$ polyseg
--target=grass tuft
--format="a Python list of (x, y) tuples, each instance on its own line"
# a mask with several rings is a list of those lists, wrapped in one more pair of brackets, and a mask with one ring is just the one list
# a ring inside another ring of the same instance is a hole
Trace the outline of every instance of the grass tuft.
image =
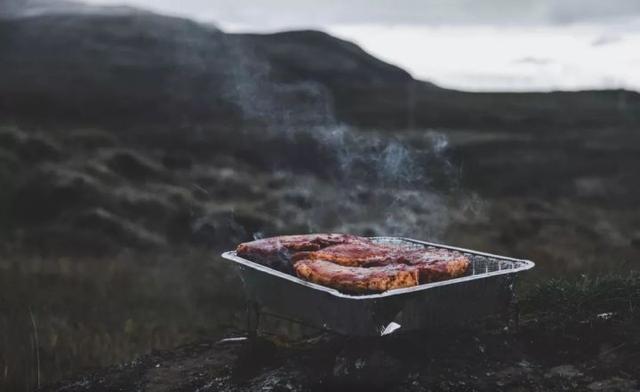
[(618, 274), (612, 274), (594, 277), (583, 275), (575, 279), (552, 279), (536, 285), (526, 294), (521, 302), (522, 313), (525, 318), (532, 318), (555, 323), (560, 326), (578, 323), (588, 323), (612, 319), (626, 322), (640, 319), (640, 272), (636, 271), (624, 275)]

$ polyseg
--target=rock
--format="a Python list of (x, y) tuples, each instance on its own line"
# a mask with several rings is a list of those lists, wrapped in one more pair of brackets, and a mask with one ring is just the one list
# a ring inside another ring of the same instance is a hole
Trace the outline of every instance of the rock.
[(73, 221), (73, 226), (80, 231), (88, 230), (98, 236), (103, 235), (123, 245), (138, 248), (147, 248), (158, 247), (164, 243), (163, 239), (158, 235), (150, 232), (144, 228), (101, 208), (97, 208), (84, 211), (76, 215)]
[[(215, 222), (204, 219), (199, 219), (191, 226), (191, 236), (190, 240), (195, 244), (205, 246), (214, 246), (223, 234), (221, 235)], [(182, 219), (176, 219), (177, 227), (181, 221), (184, 225), (190, 223), (190, 217), (182, 217)], [(230, 236), (233, 234), (224, 233)]]
[(288, 202), (302, 209), (310, 209), (313, 205), (313, 193), (311, 189), (305, 188), (293, 188), (283, 193), (283, 199)]
[(63, 155), (61, 148), (55, 143), (42, 136), (30, 135), (19, 145), (18, 149), (19, 153), (23, 160), (30, 162), (52, 161), (59, 160)]
[(561, 377), (559, 378), (570, 379), (580, 377), (584, 374), (575, 367), (575, 366), (567, 364), (568, 365), (561, 365), (551, 368), (545, 375), (546, 378)]
[(193, 165), (193, 161), (190, 156), (184, 153), (165, 153), (162, 157), (162, 163), (165, 168), (172, 170), (190, 170)]
[(156, 179), (162, 177), (162, 168), (153, 162), (137, 153), (137, 152), (125, 150), (117, 150), (109, 153), (105, 159), (106, 165), (114, 172), (132, 181), (144, 181)]
[(638, 381), (616, 377), (614, 377), (609, 379), (598, 381), (593, 382), (588, 385), (587, 388), (592, 391), (607, 392), (621, 392), (634, 390), (638, 385)]
[(12, 151), (8, 150), (0, 149), (0, 170), (4, 169), (13, 171), (20, 168), (20, 161), (17, 155)]
[(114, 193), (114, 198), (117, 202), (118, 210), (123, 216), (127, 216), (129, 219), (152, 223), (156, 225), (165, 221), (167, 217), (175, 213), (176, 209), (175, 205), (167, 201), (162, 192), (148, 192), (136, 187), (118, 188)]
[(514, 384), (518, 384), (526, 380), (528, 375), (531, 373), (531, 369), (528, 367), (516, 366), (512, 366), (501, 370), (495, 373), (496, 383), (499, 387), (508, 386)]
[(45, 161), (56, 160), (60, 159), (63, 155), (61, 148), (54, 142), (48, 138), (42, 135), (36, 135), (27, 133), (15, 127), (2, 127), (0, 130), (0, 147), (13, 152), (23, 161), (29, 164)]
[(104, 194), (101, 185), (93, 178), (83, 173), (59, 167), (46, 167), (28, 175), (18, 183), (12, 202), (12, 211), (13, 219), (19, 224), (35, 224), (50, 221), (57, 218), (63, 213), (70, 210), (77, 210), (84, 207), (100, 205), (104, 199)]
[(262, 197), (263, 193), (258, 187), (256, 183), (256, 177), (235, 168), (225, 167), (223, 168), (208, 168), (207, 170), (197, 174), (194, 183), (211, 198), (216, 199), (233, 199), (239, 196), (255, 198)]
[(273, 369), (275, 370), (265, 372), (252, 380), (252, 386), (256, 391), (273, 392), (302, 392), (308, 389), (304, 386), (300, 384), (299, 380), (301, 375), (296, 371), (292, 369), (288, 371), (282, 371), (282, 369)]
[(11, 152), (0, 149), (0, 230), (6, 228), (11, 228), (15, 212), (13, 204), (14, 196), (17, 186), (20, 181), (19, 177), (21, 172), (20, 170), (21, 166), (17, 157)]
[(70, 256), (80, 256), (101, 257), (113, 255), (125, 248), (116, 240), (104, 235), (98, 235), (94, 232), (89, 230), (82, 230), (64, 225), (58, 225), (54, 224), (38, 227), (24, 232), (21, 237), (20, 245), (28, 252), (43, 255)]
[(68, 144), (69, 146), (85, 150), (93, 150), (101, 148), (112, 147), (117, 144), (117, 138), (113, 133), (107, 132), (100, 129), (90, 128), (81, 128), (72, 130), (65, 134), (64, 138), (64, 142)]
[(1, 147), (7, 150), (15, 150), (21, 142), (24, 137), (24, 135), (18, 128), (6, 126), (2, 126), (4, 127), (0, 127), (0, 147)]
[(332, 373), (331, 385), (340, 390), (351, 388), (366, 388), (383, 389), (387, 386), (398, 383), (404, 374), (405, 369), (400, 361), (381, 349), (370, 349), (351, 351), (347, 349), (342, 352), (336, 357)]
[(192, 241), (197, 244), (206, 245), (236, 243), (252, 239), (254, 233), (261, 232), (265, 232), (272, 233), (277, 232), (277, 222), (271, 217), (247, 208), (240, 208), (234, 211), (220, 211), (194, 219), (192, 226)]
[(237, 209), (233, 214), (231, 218), (238, 225), (247, 233), (251, 235), (258, 232), (272, 232), (277, 231), (278, 226), (278, 222), (271, 217), (253, 209)]
[(22, 236), (22, 245), (29, 251), (44, 254), (71, 255), (102, 257), (116, 254), (126, 249), (147, 250), (161, 249), (165, 244), (164, 239), (156, 233), (152, 233), (145, 228), (104, 209), (98, 207), (67, 213), (65, 219), (43, 224), (24, 232)]

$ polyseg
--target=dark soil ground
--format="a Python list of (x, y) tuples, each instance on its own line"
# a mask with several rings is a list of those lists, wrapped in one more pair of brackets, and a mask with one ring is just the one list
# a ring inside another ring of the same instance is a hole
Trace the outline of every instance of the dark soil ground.
[[(431, 335), (375, 342), (350, 342), (353, 348), (340, 339), (326, 340), (298, 348), (281, 347), (260, 340), (254, 348), (249, 342), (217, 342), (207, 341), (182, 347), (176, 350), (152, 353), (132, 362), (75, 378), (44, 388), (48, 391), (123, 391), (136, 390), (159, 391), (258, 391), (357, 390), (419, 391), (432, 390), (486, 390), (531, 391), (566, 390), (626, 391), (638, 386), (640, 347), (619, 334), (611, 334), (609, 325), (591, 326), (570, 336), (559, 334), (544, 335), (535, 323), (524, 326), (514, 336), (496, 329), (482, 332), (469, 330), (443, 336)], [(552, 353), (539, 348), (544, 346)], [(607, 337), (602, 339), (603, 331)]]
[(446, 331), (365, 340), (351, 339), (325, 334), (306, 340), (284, 342), (275, 338), (251, 340), (211, 340), (184, 346), (172, 351), (157, 351), (131, 362), (69, 379), (47, 387), (43, 391), (300, 391), (355, 390), (416, 391), (440, 390), (485, 391), (575, 391), (637, 391), (640, 371), (640, 328), (638, 322), (640, 299), (640, 276), (627, 277), (609, 277), (596, 280), (582, 279), (572, 282), (553, 281), (531, 289), (522, 303), (521, 321), (518, 327), (505, 328), (498, 320), (489, 320), (472, 326)]

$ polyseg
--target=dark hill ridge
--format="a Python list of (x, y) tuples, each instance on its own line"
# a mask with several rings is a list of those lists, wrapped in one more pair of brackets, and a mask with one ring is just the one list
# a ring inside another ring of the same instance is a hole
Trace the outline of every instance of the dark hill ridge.
[(407, 83), (415, 81), (408, 73), (400, 68), (384, 62), (370, 55), (358, 46), (348, 41), (338, 39), (328, 34), (319, 31), (309, 30), (302, 30), (268, 34), (241, 34), (237, 35), (259, 52), (274, 66), (273, 78), (280, 81), (315, 80), (337, 87), (340, 83), (369, 86), (383, 85), (389, 83)]
[(627, 91), (598, 91), (543, 93), (471, 93), (442, 89), (431, 84), (415, 80), (403, 70), (374, 58), (356, 45), (316, 31), (300, 31), (264, 35), (250, 34), (226, 34), (213, 27), (178, 18), (120, 8), (115, 12), (110, 8), (103, 13), (79, 7), (77, 13), (68, 2), (63, 11), (36, 13), (32, 16), (0, 18), (0, 115), (16, 120), (54, 119), (62, 123), (102, 122), (131, 125), (138, 123), (179, 124), (216, 123), (234, 125), (248, 121), (268, 122), (277, 125), (285, 118), (298, 124), (316, 124), (336, 121), (359, 126), (398, 129), (417, 127), (478, 128), (495, 127), (535, 127), (546, 128), (611, 125), (630, 126), (640, 123), (640, 94)]
[(139, 121), (181, 121), (183, 115), (193, 121), (214, 118), (233, 119), (236, 109), (229, 98), (225, 99), (221, 92), (228, 90), (232, 63), (225, 42), (225, 35), (218, 30), (181, 19), (145, 14), (122, 15), (46, 15), (2, 21), (0, 25), (0, 51), (2, 55), (0, 86), (0, 110), (8, 117), (39, 117), (82, 122), (118, 118)]
[(118, 14), (145, 13), (146, 11), (127, 6), (118, 5), (110, 6), (88, 4), (78, 1), (56, 0), (3, 0), (0, 4), (0, 18), (9, 18), (24, 17), (48, 14), (63, 14), (72, 13), (76, 14), (80, 13), (85, 14)]

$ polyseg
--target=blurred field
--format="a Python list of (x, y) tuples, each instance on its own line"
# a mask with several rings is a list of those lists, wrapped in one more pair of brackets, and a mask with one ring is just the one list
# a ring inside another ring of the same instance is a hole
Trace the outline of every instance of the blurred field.
[[(223, 334), (242, 334), (244, 319), (241, 283), (224, 262), (209, 251), (186, 251), (182, 253), (158, 255), (125, 254), (109, 259), (93, 259), (71, 258), (45, 259), (36, 257), (3, 259), (0, 265), (1, 330), (0, 361), (3, 371), (1, 386), (5, 390), (32, 390), (39, 382), (43, 384), (91, 369), (131, 360), (153, 349), (166, 349), (201, 339), (212, 339)], [(549, 335), (557, 328), (566, 328), (582, 320), (596, 319), (597, 313), (610, 312), (626, 317), (637, 317), (639, 293), (637, 274), (629, 277), (607, 277), (594, 279), (574, 277), (557, 278), (540, 284), (541, 277), (527, 276), (520, 289), (524, 319), (535, 318), (546, 323)], [(626, 330), (628, 336), (636, 336), (632, 330)]]
[[(591, 160), (578, 149), (561, 164), (534, 156), (557, 156), (544, 145), (521, 144), (519, 149), (504, 148), (505, 140), (521, 140), (522, 135), (483, 136), (476, 133), (403, 133), (390, 137), (382, 133), (360, 133), (354, 130), (335, 139), (322, 139), (326, 152), (313, 148), (318, 139), (287, 139), (270, 149), (306, 148), (306, 156), (281, 154), (275, 163), (265, 164), (257, 155), (241, 160), (224, 148), (204, 152), (123, 141), (112, 132), (95, 129), (52, 130), (46, 133), (26, 127), (6, 126), (0, 130), (0, 153), (6, 163), (0, 179), (3, 183), (3, 247), (0, 265), (1, 386), (29, 390), (39, 381), (44, 384), (84, 369), (130, 360), (152, 349), (165, 348), (242, 328), (243, 308), (240, 282), (216, 254), (256, 235), (317, 231), (339, 231), (370, 235), (402, 235), (535, 260), (539, 266), (527, 279), (534, 282), (551, 277), (571, 278), (586, 273), (595, 275), (639, 269), (638, 213), (633, 206), (634, 186), (625, 182), (636, 164), (632, 157), (626, 167), (586, 177)], [(350, 160), (334, 165), (342, 149), (349, 152)], [(600, 146), (604, 154), (616, 154), (620, 147)], [(444, 141), (448, 143), (443, 151), (434, 147)], [(335, 166), (330, 173), (324, 173), (325, 164)], [(472, 151), (484, 151), (475, 159)], [(451, 170), (460, 166), (462, 175)]]
[[(482, 322), (466, 329), (451, 329), (361, 341), (325, 335), (306, 342), (294, 344), (279, 344), (279, 340), (262, 339), (253, 350), (247, 350), (246, 342), (217, 344), (215, 336), (178, 348), (151, 353), (126, 364), (85, 373), (46, 387), (47, 391), (117, 390), (162, 388), (179, 391), (191, 391), (199, 388), (220, 391), (252, 391), (270, 389), (281, 389), (297, 391), (359, 389), (363, 387), (402, 392), (414, 391), (417, 386), (435, 390), (460, 388), (477, 390), (520, 389), (537, 391), (560, 390), (592, 390), (621, 391), (632, 390), (638, 383), (634, 378), (640, 368), (637, 359), (640, 354), (640, 275), (633, 273), (624, 275), (609, 274), (594, 278), (585, 276), (553, 279), (529, 286), (521, 294), (520, 327), (516, 333), (505, 331), (503, 322), (495, 319)], [(349, 365), (350, 360), (361, 365)]]
[(0, 390), (31, 390), (39, 383), (45, 383), (87, 368), (109, 365), (131, 359), (151, 349), (168, 348), (200, 338), (214, 336), (237, 327), (238, 310), (242, 309), (241, 292), (234, 289), (240, 283), (210, 252), (186, 251), (180, 253), (151, 255), (123, 254), (113, 258), (68, 258), (4, 257), (0, 263), (0, 366), (1, 372)]

